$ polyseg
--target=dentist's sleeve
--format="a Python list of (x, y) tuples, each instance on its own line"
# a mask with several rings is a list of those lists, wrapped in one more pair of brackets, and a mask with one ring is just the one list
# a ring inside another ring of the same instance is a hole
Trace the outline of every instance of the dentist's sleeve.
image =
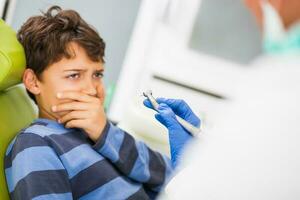
[(146, 187), (154, 191), (158, 192), (165, 183), (167, 183), (171, 176), (172, 172), (172, 167), (171, 162), (169, 158), (157, 152), (150, 149), (147, 145), (142, 142), (135, 140), (132, 136), (109, 122), (107, 122), (100, 139), (97, 142), (94, 147), (99, 153), (108, 159), (125, 175), (136, 181), (143, 183)]

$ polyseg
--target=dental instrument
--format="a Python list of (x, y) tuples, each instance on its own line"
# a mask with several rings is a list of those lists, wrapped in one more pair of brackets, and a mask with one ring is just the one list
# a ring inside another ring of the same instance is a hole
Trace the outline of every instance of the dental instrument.
[[(201, 132), (201, 128), (196, 127), (182, 118), (175, 114), (176, 119), (182, 127), (188, 131), (192, 136), (196, 137)], [(150, 90), (145, 91), (147, 92), (143, 92), (143, 96), (147, 98), (151, 103), (153, 107), (157, 112), (158, 110), (159, 105), (158, 103), (152, 95), (152, 91)]]

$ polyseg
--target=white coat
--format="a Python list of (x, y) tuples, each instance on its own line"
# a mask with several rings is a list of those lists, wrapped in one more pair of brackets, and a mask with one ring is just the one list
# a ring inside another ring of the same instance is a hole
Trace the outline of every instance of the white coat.
[(166, 194), (160, 199), (184, 199), (215, 200), (219, 199), (242, 200), (272, 200), (286, 199), (295, 200), (300, 199), (300, 55), (296, 56), (267, 56), (256, 61), (245, 74), (244, 82), (238, 85), (238, 97), (228, 108), (231, 114), (224, 116), (222, 122), (216, 127), (200, 136), (197, 142), (185, 152), (184, 156), (183, 168), (179, 173), (166, 187)]

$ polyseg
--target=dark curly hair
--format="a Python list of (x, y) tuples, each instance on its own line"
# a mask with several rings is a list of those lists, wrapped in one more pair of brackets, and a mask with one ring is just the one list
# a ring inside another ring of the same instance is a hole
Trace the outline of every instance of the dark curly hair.
[[(104, 63), (105, 49), (105, 43), (98, 33), (92, 26), (85, 22), (77, 12), (73, 10), (63, 10), (58, 6), (53, 6), (48, 9), (46, 13), (42, 13), (42, 15), (30, 17), (22, 26), (17, 35), (19, 41), (23, 46), (25, 51), (27, 67), (33, 70), (39, 79), (44, 70), (50, 65), (61, 60), (63, 58), (72, 58), (73, 54), (68, 47), (69, 42), (75, 42), (84, 49), (88, 56), (91, 60), (97, 62), (99, 61)], [(35, 101), (34, 95), (27, 91), (30, 97)]]

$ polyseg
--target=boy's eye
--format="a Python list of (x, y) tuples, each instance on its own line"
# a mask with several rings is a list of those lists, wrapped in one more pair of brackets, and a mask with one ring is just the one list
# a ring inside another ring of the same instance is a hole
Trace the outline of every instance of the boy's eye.
[(104, 74), (101, 72), (97, 72), (93, 75), (97, 78), (103, 78)]
[(77, 73), (75, 74), (71, 74), (66, 77), (69, 79), (75, 79), (79, 78), (80, 75)]

